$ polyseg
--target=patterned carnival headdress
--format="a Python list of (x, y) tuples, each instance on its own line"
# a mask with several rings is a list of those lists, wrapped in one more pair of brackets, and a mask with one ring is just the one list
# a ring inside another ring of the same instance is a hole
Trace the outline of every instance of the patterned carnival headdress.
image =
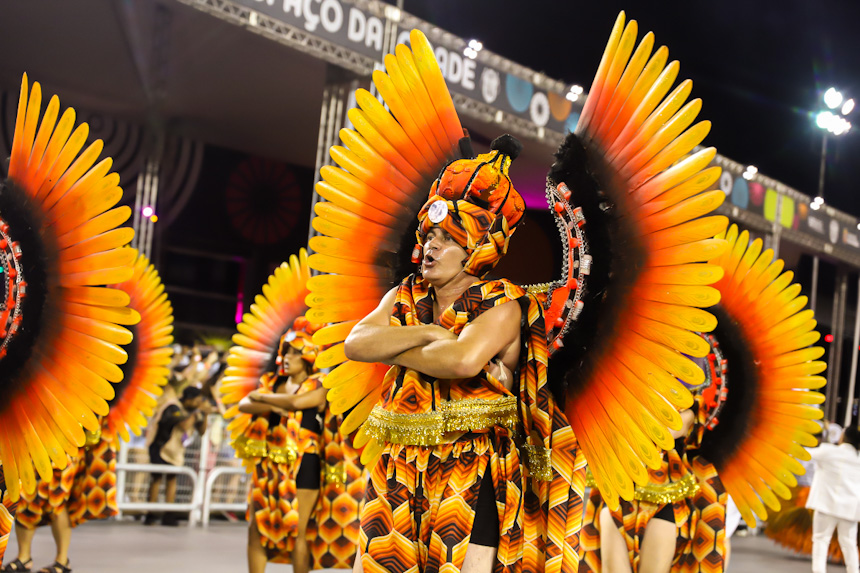
[(467, 252), (468, 257), (464, 262), (465, 271), (473, 276), (482, 277), (493, 268), (507, 251), (510, 239), (525, 211), (524, 201), (512, 184), (508, 173), (511, 162), (518, 156), (522, 148), (521, 143), (510, 135), (504, 135), (493, 141), (490, 152), (471, 159), (467, 158), (456, 160), (447, 165), (431, 187), (429, 198), (418, 214), (417, 244), (413, 250), (412, 261), (419, 262), (425, 236), (433, 226), (438, 226), (448, 233)]
[(276, 362), (278, 375), (284, 375), (284, 366), (285, 362), (284, 358), (289, 348), (292, 347), (300, 352), (302, 358), (308, 365), (310, 374), (318, 371), (314, 365), (320, 349), (313, 341), (313, 335), (321, 326), (311, 322), (303, 315), (295, 319), (290, 329), (281, 336), (279, 344), (279, 350)]

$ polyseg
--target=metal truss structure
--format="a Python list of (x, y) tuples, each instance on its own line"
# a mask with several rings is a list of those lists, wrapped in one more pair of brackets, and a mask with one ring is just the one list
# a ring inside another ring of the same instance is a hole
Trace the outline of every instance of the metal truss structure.
[(362, 76), (368, 75), (374, 70), (375, 60), (327, 41), (301, 29), (292, 26), (246, 7), (239, 6), (227, 0), (175, 0), (211, 14), (221, 19), (243, 27), (254, 33), (264, 36), (302, 52), (312, 55), (332, 64), (342, 67)]

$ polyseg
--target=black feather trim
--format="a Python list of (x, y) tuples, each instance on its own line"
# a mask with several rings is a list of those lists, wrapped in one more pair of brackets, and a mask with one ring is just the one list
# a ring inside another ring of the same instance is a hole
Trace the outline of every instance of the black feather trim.
[(707, 310), (717, 318), (718, 324), (712, 334), (716, 339), (727, 363), (727, 397), (718, 418), (719, 422), (715, 428), (704, 433), (700, 450), (701, 454), (712, 463), (720, 471), (731, 459), (748, 432), (759, 389), (758, 369), (751, 351), (751, 347), (738, 323), (731, 317), (720, 304)]
[(17, 393), (26, 390), (26, 382), (36, 374), (41, 350), (52, 347), (59, 332), (59, 253), (54, 234), (45, 226), (41, 208), (18, 186), (12, 181), (7, 180), (0, 188), (0, 216), (9, 226), (9, 235), (20, 245), (22, 254), (21, 260), (23, 276), (27, 284), (26, 295), (22, 301), (21, 324), (17, 333), (11, 340), (7, 348), (7, 354), (0, 362), (0, 413), (10, 404)]
[(108, 401), (109, 408), (113, 408), (119, 402), (126, 391), (134, 375), (135, 370), (139, 357), (140, 345), (138, 337), (139, 333), (139, 325), (124, 326), (132, 333), (133, 339), (129, 344), (124, 346), (124, 349), (128, 355), (128, 359), (126, 363), (120, 366), (123, 376), (122, 380), (114, 385), (115, 394), (114, 398)]
[(563, 346), (553, 356), (548, 379), (553, 395), (562, 403), (577, 396), (594, 376), (609, 352), (611, 343), (617, 336), (617, 328), (629, 312), (630, 291), (645, 263), (646, 254), (641, 243), (636, 236), (636, 225), (632, 223), (627, 189), (614, 180), (601, 155), (595, 150), (586, 150), (576, 134), (570, 133), (555, 154), (556, 160), (549, 171), (548, 178), (553, 184), (566, 183), (571, 192), (570, 204), (582, 208), (586, 221), (584, 227), (592, 260), (591, 271), (586, 280), (582, 311), (563, 341)]

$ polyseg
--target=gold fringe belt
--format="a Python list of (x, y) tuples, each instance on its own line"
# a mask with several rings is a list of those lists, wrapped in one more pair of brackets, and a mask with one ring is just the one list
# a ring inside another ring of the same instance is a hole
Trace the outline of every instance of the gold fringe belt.
[(237, 438), (233, 444), (237, 457), (245, 459), (249, 459), (267, 457), (275, 463), (292, 465), (298, 459), (298, 448), (296, 443), (289, 439), (284, 447), (270, 447), (265, 440), (250, 439), (243, 435)]
[(515, 396), (506, 396), (495, 400), (469, 399), (442, 402), (436, 410), (419, 414), (406, 414), (390, 412), (378, 405), (373, 409), (365, 425), (367, 434), (381, 442), (405, 445), (437, 445), (446, 442), (445, 435), (450, 432), (463, 432), (483, 430), (496, 426), (500, 426), (513, 429), (518, 421), (517, 400)]
[[(688, 474), (677, 481), (664, 484), (648, 484), (644, 486), (635, 486), (634, 495), (635, 500), (647, 502), (662, 505), (675, 502), (692, 497), (698, 493), (701, 488), (696, 479), (695, 474)], [(586, 479), (586, 487), (596, 487), (595, 481), (590, 469), (588, 469)]]

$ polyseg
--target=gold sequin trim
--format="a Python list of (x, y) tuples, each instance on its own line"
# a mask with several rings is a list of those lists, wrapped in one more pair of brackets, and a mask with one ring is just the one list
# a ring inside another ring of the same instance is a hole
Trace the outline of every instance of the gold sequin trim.
[(83, 447), (90, 448), (96, 445), (100, 442), (102, 433), (100, 427), (97, 431), (93, 432), (84, 428), (85, 438), (85, 443)]
[(334, 465), (326, 464), (325, 469), (325, 475), (324, 479), (326, 484), (335, 483), (343, 485), (347, 482), (347, 471), (345, 465), (342, 463), (338, 463)]
[(551, 451), (543, 446), (525, 445), (523, 448), (526, 454), (525, 458), (530, 475), (537, 480), (546, 482), (552, 480), (552, 472)]
[(262, 440), (251, 439), (244, 435), (241, 435), (234, 441), (233, 446), (237, 457), (245, 459), (264, 457), (267, 455), (267, 449), (266, 442)]
[(634, 494), (635, 499), (661, 505), (678, 501), (694, 496), (701, 490), (694, 474), (687, 474), (678, 481), (663, 485), (656, 485), (636, 486)]
[(495, 426), (514, 428), (518, 420), (516, 396), (508, 396), (494, 400), (468, 399), (442, 402), (436, 410), (419, 414), (403, 414), (390, 412), (379, 406), (374, 407), (365, 426), (368, 435), (382, 442), (405, 445), (437, 445), (445, 442), (445, 434), (452, 432), (462, 432), (483, 430)]
[(292, 440), (288, 440), (285, 446), (275, 447), (269, 446), (268, 455), (269, 459), (278, 464), (284, 464), (291, 465), (295, 463), (298, 457), (298, 448), (296, 443)]
[(549, 292), (550, 287), (552, 283), (537, 283), (539, 284), (527, 285), (525, 288), (528, 293), (534, 295), (543, 294)]
[(240, 436), (234, 441), (233, 446), (236, 453), (237, 457), (245, 459), (261, 458), (267, 457), (277, 464), (294, 464), (298, 457), (298, 449), (295, 441), (289, 440), (285, 446), (281, 447), (273, 447), (268, 445), (266, 441), (255, 439), (250, 439), (245, 436)]
[[(660, 505), (664, 505), (668, 503), (673, 503), (694, 496), (700, 491), (701, 487), (698, 483), (694, 474), (687, 474), (678, 481), (665, 484), (649, 484), (645, 486), (635, 486), (634, 499)], [(589, 467), (586, 477), (586, 487), (596, 487), (594, 478)]]

